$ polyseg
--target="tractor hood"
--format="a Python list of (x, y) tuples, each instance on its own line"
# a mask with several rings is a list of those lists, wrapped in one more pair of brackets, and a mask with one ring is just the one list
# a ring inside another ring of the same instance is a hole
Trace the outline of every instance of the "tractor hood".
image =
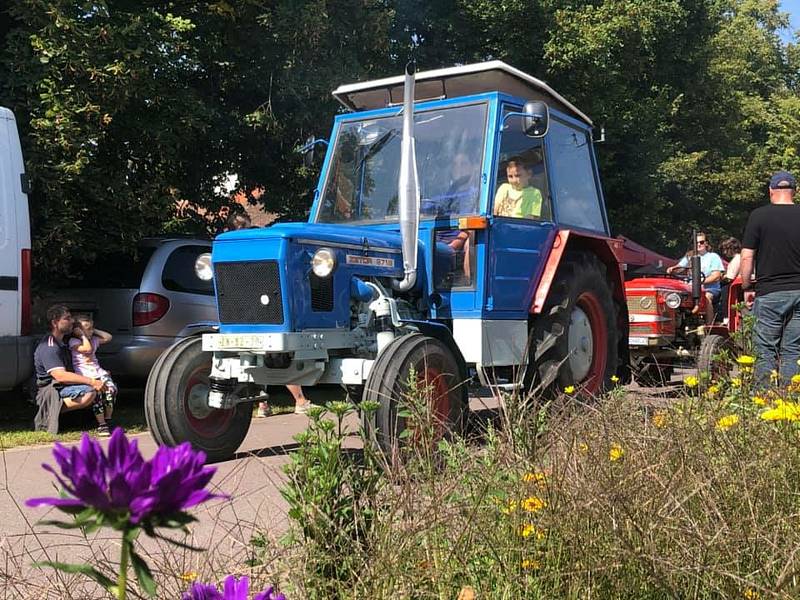
[(301, 243), (305, 241), (338, 245), (357, 246), (367, 248), (401, 250), (401, 240), (399, 232), (395, 232), (372, 229), (368, 229), (362, 226), (354, 227), (338, 224), (303, 223), (281, 223), (270, 227), (246, 229), (224, 233), (217, 237), (215, 241), (220, 242), (231, 242), (239, 240), (255, 241), (260, 240), (288, 239)]

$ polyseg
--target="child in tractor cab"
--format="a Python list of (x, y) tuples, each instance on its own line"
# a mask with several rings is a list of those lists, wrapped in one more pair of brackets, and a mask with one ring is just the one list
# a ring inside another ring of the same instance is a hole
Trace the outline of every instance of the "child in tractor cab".
[(542, 216), (543, 197), (539, 189), (531, 185), (532, 174), (529, 166), (525, 164), (519, 159), (515, 157), (506, 164), (507, 182), (500, 185), (495, 196), (494, 205), (494, 215), (521, 218), (538, 218)]
[[(705, 233), (699, 231), (696, 236), (696, 252), (700, 255), (701, 272), (704, 276), (703, 289), (706, 300), (706, 310), (705, 317), (707, 325), (713, 324), (715, 315), (715, 305), (719, 300), (721, 292), (720, 284), (725, 270), (721, 258), (717, 253), (710, 251), (710, 244)], [(667, 273), (671, 273), (677, 269), (690, 267), (690, 261), (687, 254), (674, 266), (667, 268)]]

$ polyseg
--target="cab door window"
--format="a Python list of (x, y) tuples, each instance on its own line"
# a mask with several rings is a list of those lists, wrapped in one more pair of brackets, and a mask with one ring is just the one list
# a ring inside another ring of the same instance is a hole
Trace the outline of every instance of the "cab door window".
[(547, 136), (550, 160), (549, 164), (559, 223), (604, 233), (606, 229), (591, 155), (591, 139), (588, 132), (570, 126), (552, 118)]
[[(551, 202), (547, 178), (542, 140), (529, 137), (524, 133), (522, 117), (512, 115), (505, 118), (497, 164), (497, 177), (494, 192), (493, 212), (494, 216), (548, 221), (552, 220)], [(507, 112), (518, 109), (507, 108)]]

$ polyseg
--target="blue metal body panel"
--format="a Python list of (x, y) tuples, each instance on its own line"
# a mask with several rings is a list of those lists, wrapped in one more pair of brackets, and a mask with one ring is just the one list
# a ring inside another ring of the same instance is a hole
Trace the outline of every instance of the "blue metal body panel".
[[(284, 300), (284, 324), (221, 325), (221, 332), (257, 332), (298, 331), (309, 328), (350, 327), (350, 284), (352, 277), (403, 277), (399, 222), (355, 225), (315, 223), (337, 138), (343, 124), (349, 121), (396, 115), (400, 108), (392, 108), (339, 115), (335, 118), (329, 149), (324, 160), (308, 223), (279, 224), (269, 228), (242, 230), (223, 234), (214, 241), (212, 262), (276, 260), (280, 263), (281, 288)], [(553, 222), (494, 217), (491, 206), (497, 179), (497, 153), (501, 142), (502, 108), (505, 103), (521, 108), (525, 100), (498, 93), (487, 93), (473, 96), (419, 103), (415, 110), (421, 111), (482, 102), (488, 104), (487, 127), (481, 175), (479, 214), (487, 217), (488, 228), (475, 231), (474, 287), (437, 291), (442, 303), (428, 308), (428, 317), (432, 319), (470, 318), (481, 319), (525, 319), (529, 313), (533, 297), (558, 228), (558, 197), (552, 197)], [(319, 247), (329, 247), (336, 256), (337, 266), (332, 276), (334, 285), (334, 309), (329, 312), (313, 312), (310, 303), (309, 274), (311, 257)], [(422, 216), (419, 227), (418, 280), (416, 290), (425, 301), (433, 292), (433, 267), (436, 231), (458, 228), (458, 221)], [(393, 258), (394, 267), (348, 264), (348, 256)], [(590, 131), (585, 123), (553, 110), (552, 116), (583, 131)], [(551, 144), (545, 136), (544, 147), (548, 181), (553, 182), (554, 174), (550, 172)], [(600, 199), (602, 195), (595, 157), (591, 152), (595, 179)], [(602, 210), (607, 236), (608, 224), (604, 204)]]

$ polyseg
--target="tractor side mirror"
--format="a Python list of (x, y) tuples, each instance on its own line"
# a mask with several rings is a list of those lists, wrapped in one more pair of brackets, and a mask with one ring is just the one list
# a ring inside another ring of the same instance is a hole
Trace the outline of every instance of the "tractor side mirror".
[(549, 123), (549, 109), (547, 103), (540, 101), (530, 101), (525, 104), (523, 111), (524, 112), (523, 121), (523, 130), (526, 136), (535, 138), (544, 137), (548, 131)]
[(304, 145), (296, 149), (296, 152), (303, 155), (303, 162), (305, 167), (310, 168), (313, 166), (315, 157), (315, 148), (317, 144), (321, 144), (328, 145), (328, 141), (323, 139), (319, 139), (312, 135), (307, 138)]

